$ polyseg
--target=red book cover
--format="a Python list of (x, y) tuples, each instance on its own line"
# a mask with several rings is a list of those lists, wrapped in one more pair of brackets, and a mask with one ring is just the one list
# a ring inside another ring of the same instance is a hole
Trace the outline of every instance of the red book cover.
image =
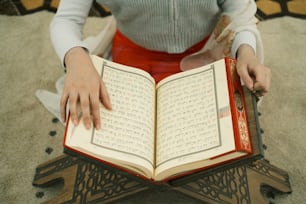
[(236, 60), (229, 58), (225, 58), (225, 61), (227, 69), (227, 73), (229, 92), (230, 102), (232, 117), (233, 124), (234, 134), (236, 138), (236, 149), (245, 151), (252, 154), (252, 149), (248, 125), (246, 111), (246, 107), (245, 103), (243, 90), (241, 84), (240, 78), (237, 73), (236, 68)]

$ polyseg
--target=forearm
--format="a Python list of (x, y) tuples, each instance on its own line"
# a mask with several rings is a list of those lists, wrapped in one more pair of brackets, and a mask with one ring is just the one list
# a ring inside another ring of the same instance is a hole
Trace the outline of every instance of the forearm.
[(247, 44), (252, 47), (255, 53), (257, 52), (257, 43), (261, 43), (257, 40), (259, 37), (259, 33), (257, 29), (257, 20), (255, 16), (257, 8), (256, 4), (254, 0), (237, 0), (233, 1), (229, 0), (225, 0), (220, 6), (222, 11), (222, 15), (227, 15), (232, 22), (231, 26), (235, 33), (235, 36), (231, 46), (231, 57), (236, 58), (238, 50), (241, 45)]
[(242, 58), (246, 58), (250, 59), (252, 58), (256, 58), (256, 54), (254, 48), (248, 44), (241, 44), (237, 50), (236, 57), (237, 55), (237, 59)]
[[(231, 47), (231, 56), (235, 58), (237, 58), (239, 54), (239, 52), (244, 52), (241, 50), (247, 49), (244, 47), (246, 47), (251, 50), (253, 54), (256, 54), (256, 37), (251, 32), (247, 31), (243, 31), (239, 33), (238, 32), (235, 37)], [(243, 49), (240, 49), (241, 48)]]
[(76, 47), (85, 47), (86, 49), (86, 44), (82, 42), (82, 30), (88, 16), (88, 13), (90, 9), (92, 4), (92, 0), (62, 0), (54, 17), (50, 25), (50, 34), (51, 40), (55, 50), (61, 61), (64, 65), (64, 58), (66, 54), (71, 48)]

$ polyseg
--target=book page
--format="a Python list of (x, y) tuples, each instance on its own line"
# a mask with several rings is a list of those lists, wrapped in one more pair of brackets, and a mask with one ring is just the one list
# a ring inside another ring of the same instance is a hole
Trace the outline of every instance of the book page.
[(130, 68), (108, 61), (103, 63), (94, 61), (99, 72), (100, 72), (109, 94), (112, 106), (112, 110), (110, 111), (101, 106), (101, 120), (102, 122), (100, 130), (93, 129), (90, 138), (90, 142), (86, 142), (86, 148), (84, 144), (79, 144), (84, 148), (92, 150), (95, 154), (104, 155), (112, 160), (121, 160), (132, 163), (137, 163), (148, 168), (153, 169), (154, 153), (155, 100), (155, 82), (148, 74), (134, 68)]
[[(231, 150), (235, 147), (231, 119), (228, 90), (224, 60), (211, 65), (181, 73), (160, 82), (157, 86), (157, 150), (156, 161), (157, 169), (157, 173), (171, 167), (197, 161), (198, 160), (207, 159)], [(222, 132), (229, 132), (226, 136), (222, 136)]]

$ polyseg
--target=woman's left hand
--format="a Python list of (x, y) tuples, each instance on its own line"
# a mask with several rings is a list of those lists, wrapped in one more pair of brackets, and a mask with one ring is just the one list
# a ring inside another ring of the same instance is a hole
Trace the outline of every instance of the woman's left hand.
[(270, 68), (267, 67), (259, 62), (255, 55), (253, 48), (248, 45), (244, 44), (239, 47), (237, 54), (237, 62), (236, 66), (239, 77), (240, 76), (246, 87), (258, 95), (261, 96), (265, 95), (269, 90), (270, 86), (271, 78), (271, 72)]

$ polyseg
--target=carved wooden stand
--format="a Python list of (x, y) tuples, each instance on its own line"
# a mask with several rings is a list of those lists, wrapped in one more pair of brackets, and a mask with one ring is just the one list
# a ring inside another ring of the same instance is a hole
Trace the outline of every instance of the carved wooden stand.
[[(59, 196), (47, 202), (51, 204), (58, 203), (80, 203), (84, 204), (97, 203), (110, 203), (147, 190), (162, 191), (177, 191), (203, 202), (204, 203), (218, 203), (223, 204), (227, 203), (240, 204), (269, 204), (270, 202), (268, 198), (279, 193), (291, 193), (288, 173), (272, 165), (266, 160), (262, 158), (262, 147), (260, 131), (258, 125), (257, 111), (258, 110), (247, 110), (249, 124), (254, 154), (251, 159), (247, 158), (233, 164), (216, 168), (160, 184), (155, 184), (144, 180), (137, 177), (111, 167), (95, 163), (91, 163), (81, 159), (67, 155), (60, 156), (37, 167), (33, 183), (34, 186), (44, 187), (49, 186), (60, 180), (64, 180), (64, 188)], [(256, 108), (256, 100), (249, 94), (245, 96), (247, 106), (253, 106)]]

